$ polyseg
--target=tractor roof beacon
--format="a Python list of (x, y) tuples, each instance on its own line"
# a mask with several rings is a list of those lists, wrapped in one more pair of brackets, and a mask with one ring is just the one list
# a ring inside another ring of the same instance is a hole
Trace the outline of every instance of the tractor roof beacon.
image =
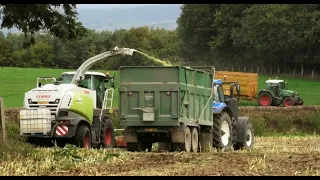
[(249, 117), (239, 117), (238, 112), (238, 99), (234, 98), (233, 90), (236, 86), (237, 93), (240, 94), (240, 87), (239, 83), (230, 83), (230, 93), (229, 97), (224, 95), (223, 85), (224, 83), (219, 79), (214, 81), (214, 96), (212, 105), (213, 109), (214, 121), (213, 119), (215, 129), (220, 129), (220, 131), (214, 131), (215, 135), (213, 135), (214, 139), (213, 144), (217, 147), (219, 147), (225, 150), (229, 150), (233, 146), (235, 150), (244, 149), (242, 148), (248, 149), (252, 149), (254, 141), (254, 133), (252, 124), (249, 121)]
[[(53, 77), (39, 77), (37, 80), (37, 87), (25, 93), (24, 100), (24, 107), (20, 112), (20, 135), (26, 137), (30, 143), (40, 142), (45, 143), (45, 141), (37, 141), (37, 139), (48, 140), (55, 140), (60, 145), (67, 143), (75, 144), (80, 147), (89, 148), (93, 146), (109, 148), (116, 146), (114, 129), (112, 121), (109, 116), (112, 105), (114, 89), (114, 77), (98, 72), (90, 72), (88, 71), (95, 63), (117, 55), (132, 55), (137, 50), (126, 48), (115, 48), (114, 50), (108, 51), (95, 56), (87, 60), (74, 72), (64, 72), (61, 77), (57, 79)], [(40, 81), (50, 79), (54, 81), (50, 84), (41, 85)]]
[(259, 92), (258, 95), (258, 104), (261, 106), (276, 106), (283, 105), (284, 107), (297, 106), (303, 105), (303, 100), (297, 92), (288, 89), (288, 83), (283, 80), (275, 79), (268, 79), (270, 80), (266, 80), (266, 87)]

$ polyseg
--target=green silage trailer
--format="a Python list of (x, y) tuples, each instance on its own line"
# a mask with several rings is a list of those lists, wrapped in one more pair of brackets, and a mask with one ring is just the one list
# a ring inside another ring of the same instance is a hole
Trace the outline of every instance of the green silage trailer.
[(124, 137), (129, 151), (143, 151), (147, 150), (151, 151), (152, 143), (159, 142), (160, 149), (163, 149), (171, 151), (180, 150), (188, 152), (198, 152), (200, 149), (207, 150), (212, 146), (212, 135), (213, 117), (212, 106), (213, 84), (214, 67), (196, 67), (166, 66), (145, 66), (141, 67), (137, 66), (123, 66), (119, 68), (119, 116), (120, 126), (124, 127)]

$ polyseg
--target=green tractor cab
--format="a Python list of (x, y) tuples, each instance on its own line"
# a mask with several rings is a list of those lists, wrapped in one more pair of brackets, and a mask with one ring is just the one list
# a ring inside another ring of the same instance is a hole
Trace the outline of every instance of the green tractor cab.
[(278, 106), (282, 104), (284, 107), (295, 106), (303, 105), (303, 101), (302, 99), (297, 92), (290, 90), (288, 90), (288, 83), (283, 80), (275, 79), (270, 79), (266, 81), (266, 87), (259, 92), (258, 95), (258, 104), (261, 106)]

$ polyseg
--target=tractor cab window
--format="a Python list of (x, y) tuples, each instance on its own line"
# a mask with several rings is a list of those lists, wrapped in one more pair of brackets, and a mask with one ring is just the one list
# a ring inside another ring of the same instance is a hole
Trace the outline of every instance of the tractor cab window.
[(216, 85), (214, 86), (213, 97), (213, 101), (220, 102), (224, 102), (224, 94), (222, 86)]
[(279, 96), (280, 94), (280, 90), (281, 86), (280, 83), (269, 83), (268, 82), (267, 87), (266, 89), (270, 90), (275, 93), (276, 96)]
[(218, 102), (219, 100), (218, 87), (216, 86), (214, 86), (213, 93), (213, 101), (214, 101)]
[(267, 83), (266, 89), (269, 89), (270, 90), (274, 88), (275, 87), (279, 87), (279, 84), (277, 83)]
[(278, 83), (280, 84), (280, 88), (282, 89), (286, 89), (285, 84), (284, 82), (280, 82), (282, 83)]

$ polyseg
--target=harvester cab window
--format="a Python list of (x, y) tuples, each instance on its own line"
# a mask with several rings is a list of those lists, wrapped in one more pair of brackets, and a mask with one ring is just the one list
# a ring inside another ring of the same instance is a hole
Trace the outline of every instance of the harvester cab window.
[(105, 90), (104, 83), (104, 79), (106, 79), (102, 76), (93, 76), (93, 81), (94, 85), (93, 86), (93, 90), (97, 91), (96, 92), (96, 96), (97, 108), (102, 108), (103, 101), (104, 97)]
[(74, 75), (62, 75), (62, 83), (65, 84), (70, 84)]
[(91, 89), (92, 87), (91, 79), (91, 75), (85, 75), (85, 78), (79, 82), (79, 87), (88, 88), (86, 89)]

